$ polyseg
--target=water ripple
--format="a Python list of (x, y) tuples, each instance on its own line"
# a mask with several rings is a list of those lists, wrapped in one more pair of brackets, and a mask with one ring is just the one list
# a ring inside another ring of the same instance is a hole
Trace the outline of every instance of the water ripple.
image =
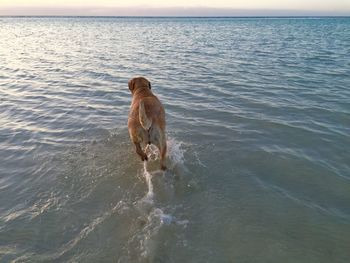
[[(350, 172), (350, 66), (348, 56), (350, 48), (349, 18), (296, 19), (230, 18), (58, 18), (8, 17), (0, 19), (0, 160), (0, 258), (5, 262), (41, 261), (118, 262), (180, 262), (255, 261), (250, 255), (258, 255), (261, 260), (282, 262), (292, 258), (299, 262), (346, 262), (349, 257), (349, 234)], [(165, 176), (152, 176), (155, 207), (142, 214), (136, 206), (147, 190), (142, 174), (142, 166), (129, 140), (127, 121), (131, 97), (127, 81), (135, 75), (143, 75), (151, 81), (153, 89), (165, 106), (168, 133), (187, 149), (178, 156), (185, 165), (172, 167)], [(183, 225), (168, 223), (176, 220), (190, 222)]]

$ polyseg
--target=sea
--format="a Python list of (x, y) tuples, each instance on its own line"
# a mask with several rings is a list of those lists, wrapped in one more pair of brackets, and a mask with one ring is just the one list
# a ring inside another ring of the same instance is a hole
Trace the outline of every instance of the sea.
[[(26, 262), (207, 263), (345, 263), (350, 261), (350, 17), (252, 17), (248, 18), (134, 17), (0, 17), (0, 262)], [(127, 123), (131, 94), (128, 88), (128, 80), (136, 76), (144, 76), (151, 82), (152, 90), (162, 102), (166, 111), (168, 152), (166, 172), (159, 170), (159, 153), (153, 145), (146, 149), (150, 160), (144, 164), (137, 155), (129, 138)]]

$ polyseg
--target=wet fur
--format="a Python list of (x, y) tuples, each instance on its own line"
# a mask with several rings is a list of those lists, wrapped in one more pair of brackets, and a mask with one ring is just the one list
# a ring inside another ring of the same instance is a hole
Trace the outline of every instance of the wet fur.
[(161, 158), (160, 163), (162, 171), (166, 169), (165, 162), (166, 153), (167, 149), (165, 131), (165, 115), (164, 108), (160, 101), (151, 91), (151, 83), (146, 79), (142, 77), (132, 78), (128, 83), (132, 96), (132, 100), (129, 114), (128, 123), (129, 134), (132, 142), (134, 143), (136, 152), (140, 157), (143, 162), (148, 159), (142, 147), (148, 144), (153, 144), (157, 146), (160, 152), (160, 156)]

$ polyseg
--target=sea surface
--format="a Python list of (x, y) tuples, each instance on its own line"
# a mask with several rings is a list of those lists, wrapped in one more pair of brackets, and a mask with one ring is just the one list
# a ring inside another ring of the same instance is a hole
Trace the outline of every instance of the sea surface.
[[(227, 262), (326, 263), (350, 262), (350, 18), (188, 18), (0, 17), (0, 262), (160, 262), (223, 263)], [(166, 111), (168, 146), (168, 171), (160, 172), (155, 148), (147, 149), (152, 161), (143, 164), (135, 152), (128, 135), (127, 119), (131, 97), (127, 81), (134, 76), (144, 76), (151, 81), (153, 91), (163, 103)]]

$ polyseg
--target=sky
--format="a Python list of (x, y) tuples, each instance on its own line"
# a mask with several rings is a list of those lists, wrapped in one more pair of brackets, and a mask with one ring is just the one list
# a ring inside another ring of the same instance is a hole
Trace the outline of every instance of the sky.
[(173, 15), (216, 16), (236, 16), (277, 15), (350, 15), (350, 0), (130, 0), (128, 1), (108, 0), (12, 0), (0, 0), (0, 15), (140, 15), (144, 16), (165, 15)]

